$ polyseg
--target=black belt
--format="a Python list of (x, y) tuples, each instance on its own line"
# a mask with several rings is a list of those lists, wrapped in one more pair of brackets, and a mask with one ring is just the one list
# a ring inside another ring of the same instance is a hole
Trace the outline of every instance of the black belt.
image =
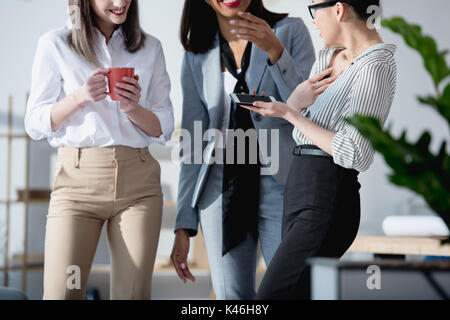
[(297, 156), (306, 155), (311, 155), (327, 157), (332, 157), (331, 155), (322, 150), (316, 146), (312, 145), (299, 145), (294, 148), (293, 154)]

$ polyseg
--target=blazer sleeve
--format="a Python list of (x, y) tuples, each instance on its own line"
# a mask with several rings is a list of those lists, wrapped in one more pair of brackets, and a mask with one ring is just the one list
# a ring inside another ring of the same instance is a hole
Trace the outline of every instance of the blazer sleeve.
[(197, 89), (195, 83), (194, 75), (191, 68), (189, 59), (191, 54), (185, 53), (182, 65), (181, 79), (183, 99), (180, 141), (181, 150), (180, 151), (181, 167), (178, 190), (177, 207), (177, 215), (174, 229), (175, 233), (179, 229), (187, 229), (191, 237), (198, 233), (198, 221), (199, 221), (197, 208), (192, 208), (191, 203), (198, 175), (202, 164), (195, 163), (194, 158), (195, 152), (202, 152), (202, 146), (194, 148), (194, 130), (195, 122), (199, 121), (203, 123), (208, 117), (207, 110), (200, 97)]
[(271, 65), (268, 60), (269, 67), (268, 67), (276, 85), (279, 93), (283, 101), (287, 101), (290, 94), (294, 91), (298, 84), (308, 79), (312, 66), (315, 60), (315, 52), (309, 31), (302, 20), (296, 17), (295, 21), (286, 25), (287, 30), (285, 34), (277, 33), (285, 48), (280, 59), (275, 64)]

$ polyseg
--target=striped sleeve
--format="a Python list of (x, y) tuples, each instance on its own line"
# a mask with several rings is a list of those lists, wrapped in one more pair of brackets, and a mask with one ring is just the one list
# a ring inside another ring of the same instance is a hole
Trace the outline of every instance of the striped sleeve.
[[(395, 89), (395, 77), (392, 72), (391, 67), (386, 61), (382, 62), (375, 62), (365, 65), (359, 72), (359, 76), (353, 86), (349, 109), (344, 117), (350, 117), (357, 114), (375, 117), (381, 120), (383, 125), (388, 115), (393, 98)], [(356, 128), (345, 122), (342, 129), (337, 132), (332, 142), (332, 150), (334, 162), (339, 165), (345, 168), (351, 168), (361, 172), (366, 171), (373, 162), (374, 154), (373, 148), (368, 140), (362, 136)]]

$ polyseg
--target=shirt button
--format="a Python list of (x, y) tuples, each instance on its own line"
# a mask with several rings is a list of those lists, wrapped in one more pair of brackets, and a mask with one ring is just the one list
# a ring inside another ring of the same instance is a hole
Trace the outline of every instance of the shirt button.
[(288, 70), (284, 69), (282, 71), (283, 75), (285, 75), (287, 71)]

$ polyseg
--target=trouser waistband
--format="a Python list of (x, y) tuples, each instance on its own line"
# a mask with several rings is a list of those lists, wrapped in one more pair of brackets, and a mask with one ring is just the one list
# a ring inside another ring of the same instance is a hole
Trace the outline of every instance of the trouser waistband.
[(147, 147), (145, 148), (136, 148), (125, 146), (97, 147), (81, 148), (65, 146), (58, 148), (58, 158), (64, 161), (74, 161), (75, 167), (79, 167), (80, 160), (91, 162), (98, 162), (118, 160), (118, 161), (139, 158), (143, 161), (145, 161), (145, 156), (149, 155), (149, 151)]

